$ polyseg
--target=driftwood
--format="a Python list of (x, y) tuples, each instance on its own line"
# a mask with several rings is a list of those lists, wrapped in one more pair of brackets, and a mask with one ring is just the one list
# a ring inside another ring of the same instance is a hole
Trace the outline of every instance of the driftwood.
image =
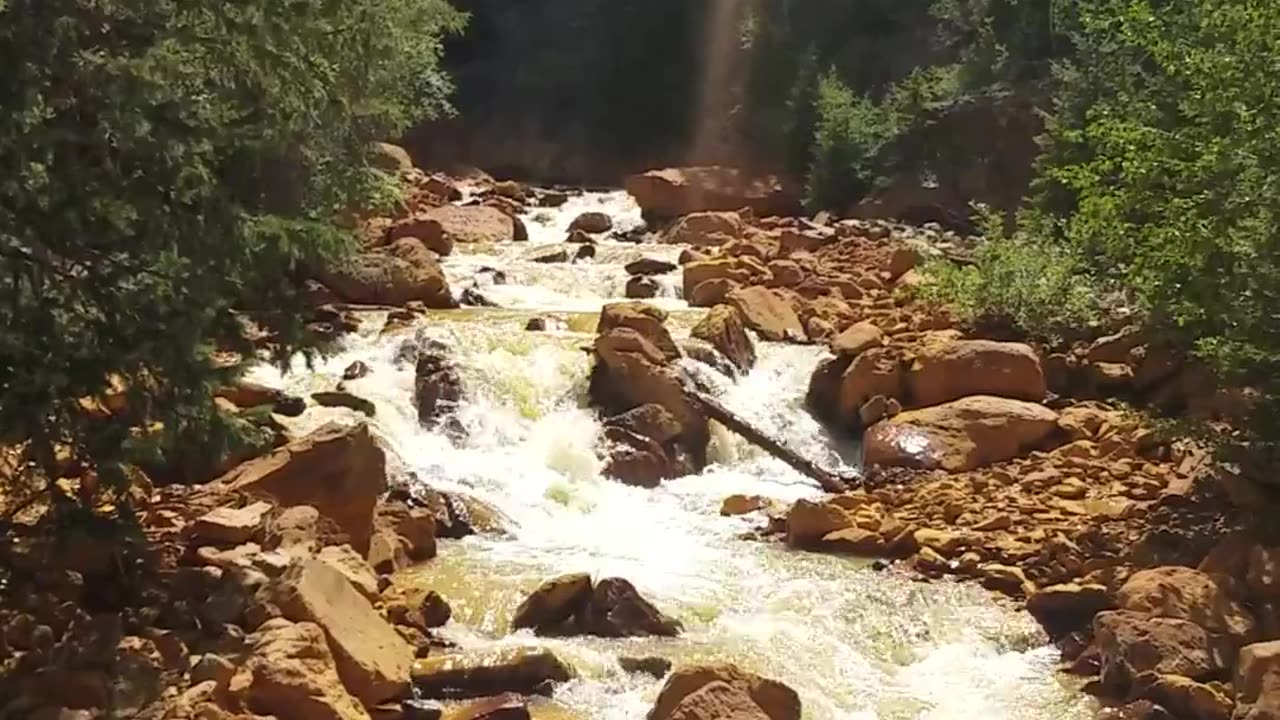
[(733, 432), (786, 463), (797, 471), (817, 481), (824, 490), (831, 493), (845, 493), (853, 486), (861, 483), (861, 476), (840, 476), (795, 452), (736, 414), (710, 395), (697, 389), (690, 381), (684, 384), (684, 393), (696, 410), (703, 415), (720, 423)]

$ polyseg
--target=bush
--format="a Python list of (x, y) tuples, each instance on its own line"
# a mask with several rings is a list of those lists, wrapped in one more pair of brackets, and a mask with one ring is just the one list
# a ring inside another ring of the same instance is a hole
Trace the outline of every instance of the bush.
[(820, 79), (816, 103), (816, 120), (811, 161), (806, 183), (806, 205), (813, 209), (831, 208), (863, 196), (873, 188), (879, 177), (878, 155), (883, 146), (897, 134), (896, 117), (884, 111), (868, 97), (856, 94), (832, 72)]
[(925, 283), (918, 289), (922, 299), (951, 307), (961, 321), (973, 324), (1009, 326), (1044, 340), (1074, 336), (1101, 317), (1098, 289), (1086, 273), (1081, 258), (1067, 247), (1049, 243), (1031, 234), (1029, 228), (1037, 225), (1024, 214), (1021, 230), (1007, 234), (1001, 215), (984, 210), (978, 214), (986, 237), (977, 250), (973, 265), (958, 265), (944, 259), (931, 259), (924, 267)]
[[(441, 0), (346, 0), (279, 4), (268, 0), (8, 0), (0, 3), (0, 189), (0, 303), (6, 318), (0, 333), (0, 442), (25, 443), (47, 477), (56, 477), (68, 455), (103, 483), (126, 482), (126, 452), (135, 429), (160, 426), (172, 439), (202, 437), (201, 428), (232, 425), (212, 404), (211, 387), (238, 371), (216, 361), (221, 350), (252, 357), (249, 326), (271, 338), (277, 360), (312, 345), (299, 281), (308, 268), (340, 258), (353, 242), (332, 220), (386, 183), (367, 163), (369, 142), (398, 134), (412, 120), (446, 111), (449, 82), (438, 68), (441, 34), (459, 28), (463, 19)], [(108, 404), (107, 397), (123, 387), (124, 395)]]

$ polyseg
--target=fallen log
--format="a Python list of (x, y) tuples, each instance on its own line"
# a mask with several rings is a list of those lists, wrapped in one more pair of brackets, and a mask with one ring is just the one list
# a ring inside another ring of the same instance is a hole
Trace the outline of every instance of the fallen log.
[(797, 471), (817, 481), (824, 490), (831, 493), (842, 493), (863, 482), (860, 475), (842, 476), (825, 469), (813, 461), (800, 455), (732, 411), (712, 396), (696, 388), (691, 381), (685, 380), (684, 389), (686, 397), (698, 412), (708, 418), (715, 420), (730, 430), (784, 462)]

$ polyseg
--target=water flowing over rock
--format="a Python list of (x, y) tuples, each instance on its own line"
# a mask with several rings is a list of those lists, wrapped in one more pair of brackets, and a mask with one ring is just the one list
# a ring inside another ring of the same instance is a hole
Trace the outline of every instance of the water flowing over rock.
[(351, 427), (329, 425), (266, 456), (241, 465), (216, 482), (227, 489), (269, 498), (284, 506), (309, 505), (337, 524), (350, 538), (351, 544), (360, 552), (367, 551), (372, 530), (374, 506), (378, 497), (386, 488), (386, 462), (383, 450), (374, 442), (367, 425), (362, 424)]
[(972, 396), (943, 405), (903, 413), (872, 427), (866, 435), (865, 461), (869, 464), (925, 468), (941, 468), (952, 471), (969, 470), (1016, 457), (1039, 446), (1057, 430), (1057, 413), (1043, 406), (1016, 400), (986, 396)]
[(590, 600), (592, 589), (591, 577), (586, 574), (572, 574), (551, 579), (545, 582), (519, 605), (512, 619), (512, 627), (516, 629), (529, 628), (537, 630), (551, 630), (559, 627), (568, 622), (578, 614)]
[(419, 422), (428, 427), (433, 426), (455, 411), (463, 396), (462, 383), (456, 369), (448, 357), (441, 353), (425, 353), (418, 357), (415, 365), (414, 402), (417, 409)]
[(657, 218), (673, 218), (695, 212), (714, 210), (735, 210), (749, 206), (757, 215), (784, 215), (799, 209), (797, 193), (776, 177), (753, 178), (740, 170), (722, 167), (691, 167), (655, 170), (626, 178), (624, 185), (628, 193), (635, 197), (645, 214)]
[(726, 305), (720, 305), (713, 308), (691, 332), (691, 336), (708, 342), (723, 355), (741, 372), (749, 372), (756, 360), (755, 344), (747, 333), (740, 312), (733, 307)]

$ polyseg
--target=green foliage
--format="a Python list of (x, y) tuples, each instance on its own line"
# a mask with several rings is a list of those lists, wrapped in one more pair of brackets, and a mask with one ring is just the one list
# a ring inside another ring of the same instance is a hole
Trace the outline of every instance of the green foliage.
[(1014, 327), (1039, 338), (1054, 339), (1071, 336), (1101, 317), (1098, 289), (1091, 281), (1079, 256), (1069, 248), (1046, 243), (1031, 230), (1036, 224), (1030, 216), (1023, 216), (1023, 227), (1013, 233), (1006, 232), (1003, 218), (997, 213), (982, 208), (979, 214), (985, 238), (977, 250), (973, 265), (958, 265), (943, 259), (931, 259), (924, 268), (925, 284), (918, 289), (922, 299), (949, 306), (964, 322)]
[[(225, 422), (211, 403), (210, 387), (237, 372), (214, 362), (217, 351), (254, 352), (245, 330), (251, 325), (270, 335), (278, 360), (313, 343), (305, 328), (300, 282), (304, 269), (342, 256), (351, 239), (333, 226), (333, 218), (386, 183), (366, 162), (368, 142), (398, 134), (411, 120), (444, 112), (449, 83), (438, 67), (441, 34), (460, 28), (463, 18), (441, 0), (246, 1), (229, 3), (212, 0), (10, 0), (0, 8), (0, 184), (0, 306), (6, 319), (0, 331), (0, 440), (30, 440), (32, 453), (51, 474), (55, 447), (69, 448), (73, 456), (93, 463), (103, 481), (120, 480), (132, 429), (159, 422), (168, 436), (188, 441)], [(125, 400), (109, 418), (83, 399), (108, 397), (112, 386), (127, 388)]]
[[(1273, 402), (1280, 394), (1280, 186), (1280, 75), (1270, 70), (1280, 66), (1280, 5), (1262, 0), (1095, 0), (1080, 7), (1079, 57), (1062, 76), (1061, 108), (1044, 159), (1043, 207), (1062, 216), (1060, 242), (1078, 251), (1098, 272), (1132, 287), (1143, 308), (1229, 377), (1258, 385)], [(1259, 429), (1276, 438), (1276, 426)]]

